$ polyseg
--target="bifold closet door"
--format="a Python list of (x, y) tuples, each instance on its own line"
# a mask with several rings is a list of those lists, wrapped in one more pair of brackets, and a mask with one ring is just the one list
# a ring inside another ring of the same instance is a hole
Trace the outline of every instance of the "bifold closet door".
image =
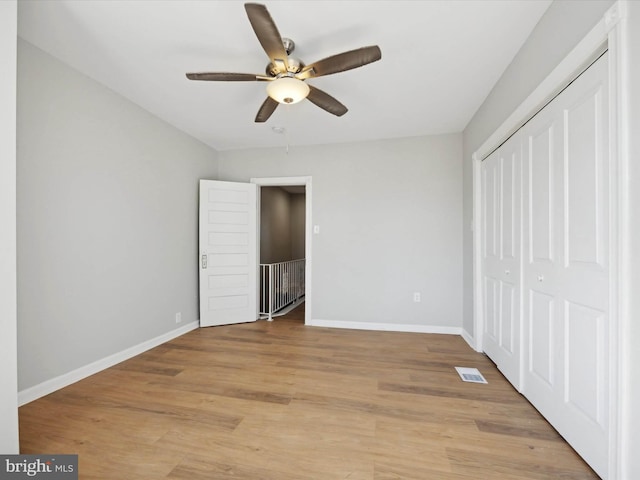
[(482, 196), (482, 217), (484, 221), (482, 227), (482, 255), (484, 320), (483, 349), (505, 376), (516, 388), (520, 390), (521, 342), (520, 315), (521, 213), (521, 144), (520, 135), (516, 134), (483, 161), (481, 166)]
[(608, 69), (606, 53), (541, 111), (522, 129), (523, 149), (523, 351), (523, 393), (603, 479), (608, 477), (609, 449), (609, 390), (610, 266), (609, 209), (610, 205), (608, 127)]

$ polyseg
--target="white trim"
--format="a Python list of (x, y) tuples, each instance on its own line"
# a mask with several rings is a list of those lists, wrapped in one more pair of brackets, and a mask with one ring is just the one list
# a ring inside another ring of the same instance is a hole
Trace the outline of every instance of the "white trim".
[(251, 178), (250, 182), (261, 186), (305, 186), (305, 257), (306, 261), (305, 276), (305, 324), (309, 326), (312, 316), (312, 259), (313, 255), (312, 244), (312, 211), (312, 176), (299, 176), (297, 177), (275, 177)]
[(475, 152), (472, 157), (473, 216), (473, 254), (472, 258), (473, 264), (473, 305), (474, 313), (473, 322), (474, 326), (473, 335), (474, 342), (470, 344), (477, 352), (482, 352), (483, 348), (484, 312), (482, 289), (482, 216), (481, 212), (482, 204), (481, 177), (481, 160)]
[(104, 358), (57, 377), (53, 378), (34, 386), (18, 392), (18, 404), (21, 406), (81, 380), (138, 355), (198, 328), (200, 322), (194, 321), (176, 329)]
[(627, 420), (630, 410), (624, 390), (624, 382), (627, 370), (630, 366), (628, 360), (627, 344), (624, 340), (624, 333), (630, 329), (629, 302), (631, 295), (629, 287), (629, 242), (630, 238), (629, 219), (629, 188), (628, 181), (629, 155), (628, 141), (629, 137), (629, 119), (628, 115), (629, 95), (628, 73), (627, 0), (617, 2), (605, 13), (605, 20), (610, 28), (608, 39), (609, 49), (610, 123), (610, 156), (616, 178), (609, 181), (616, 190), (617, 195), (612, 198), (610, 230), (611, 238), (618, 241), (609, 243), (613, 260), (611, 265), (613, 282), (610, 299), (611, 306), (610, 349), (610, 379), (611, 383), (610, 416), (612, 420), (609, 433), (610, 446), (609, 467), (610, 478), (618, 478), (624, 475), (629, 460), (626, 456), (628, 452), (624, 447), (625, 429), (630, 428)]
[(16, 454), (20, 453), (19, 436), (17, 394), (18, 385), (17, 360), (17, 320), (16, 215), (16, 169), (17, 165), (16, 144), (16, 78), (18, 6), (16, 0), (0, 3), (0, 59), (4, 72), (0, 78), (0, 103), (2, 107), (0, 113), (0, 348), (0, 452), (8, 454)]
[(313, 319), (305, 324), (308, 325), (318, 327), (378, 331), (402, 332), (417, 333), (442, 334), (457, 335), (461, 336), (463, 333), (462, 327), (451, 327), (409, 324), (380, 323), (368, 322), (347, 321), (333, 320)]
[(471, 348), (477, 351), (475, 344), (475, 342), (473, 336), (468, 333), (465, 329), (462, 329), (461, 335), (462, 337), (467, 343)]

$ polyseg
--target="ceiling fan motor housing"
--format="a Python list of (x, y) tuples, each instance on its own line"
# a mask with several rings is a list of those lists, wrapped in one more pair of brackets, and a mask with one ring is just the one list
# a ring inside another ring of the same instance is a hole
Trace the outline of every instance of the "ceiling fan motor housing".
[[(288, 65), (287, 72), (294, 74), (299, 73), (303, 69), (305, 65), (299, 58), (291, 56), (287, 56), (287, 61)], [(271, 61), (267, 66), (265, 70), (267, 75), (274, 77), (276, 77), (281, 73), (279, 69), (274, 65)]]
[[(287, 72), (295, 74), (300, 72), (305, 65), (299, 58), (291, 56), (291, 54), (295, 49), (295, 45), (294, 41), (288, 38), (282, 38), (283, 45), (287, 55), (287, 61), (288, 65)], [(277, 77), (280, 72), (279, 68), (271, 62), (267, 65), (266, 70), (267, 75), (274, 77)]]

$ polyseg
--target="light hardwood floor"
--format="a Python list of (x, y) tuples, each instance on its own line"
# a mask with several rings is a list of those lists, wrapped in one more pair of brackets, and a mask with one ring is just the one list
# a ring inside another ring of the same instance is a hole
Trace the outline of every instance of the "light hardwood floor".
[[(183, 479), (356, 480), (425, 479), (452, 480), (592, 479), (598, 478), (525, 399), (514, 390), (485, 356), (474, 352), (458, 336), (326, 329), (303, 326), (304, 305), (276, 321), (199, 329), (116, 366), (20, 408), (20, 437), (22, 453), (78, 453), (80, 479)], [(461, 382), (453, 366), (478, 367), (490, 384), (486, 385)]]

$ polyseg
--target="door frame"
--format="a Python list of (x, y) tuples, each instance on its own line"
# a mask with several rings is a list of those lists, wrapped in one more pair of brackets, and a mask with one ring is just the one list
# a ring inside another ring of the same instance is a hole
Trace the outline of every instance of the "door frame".
[[(258, 186), (257, 200), (258, 206), (257, 223), (256, 227), (257, 231), (257, 238), (258, 260), (260, 250), (260, 192), (262, 187), (295, 186), (305, 186), (305, 289), (305, 325), (311, 324), (312, 314), (312, 238), (313, 226), (312, 219), (312, 176), (297, 176), (295, 177), (263, 177), (251, 178), (250, 181)], [(257, 297), (260, 291), (256, 291)], [(260, 262), (258, 261), (258, 270)]]
[(611, 265), (610, 310), (610, 386), (609, 471), (611, 478), (616, 478), (622, 472), (623, 462), (622, 439), (624, 435), (626, 411), (618, 406), (623, 398), (621, 379), (628, 368), (628, 357), (624, 349), (623, 335), (630, 320), (626, 303), (629, 295), (628, 250), (628, 187), (625, 182), (629, 161), (627, 145), (628, 140), (627, 111), (629, 88), (626, 76), (628, 59), (626, 37), (627, 0), (618, 0), (605, 13), (602, 19), (472, 155), (473, 217), (473, 336), (466, 332), (463, 336), (476, 351), (483, 352), (484, 308), (482, 297), (482, 217), (481, 162), (527, 122), (603, 52), (609, 50), (609, 91), (610, 124), (609, 131), (611, 180), (610, 257), (612, 261)]

